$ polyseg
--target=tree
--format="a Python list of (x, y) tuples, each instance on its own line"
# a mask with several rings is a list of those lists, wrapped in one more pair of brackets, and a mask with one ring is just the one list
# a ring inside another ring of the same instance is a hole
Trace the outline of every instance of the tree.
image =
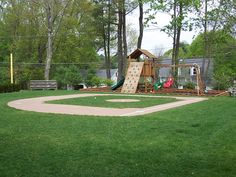
[(209, 68), (209, 63), (210, 62), (206, 63), (206, 58), (213, 58), (211, 51), (212, 49), (212, 43), (215, 39), (209, 38), (208, 31), (215, 32), (222, 29), (228, 33), (234, 34), (235, 36), (235, 28), (234, 26), (236, 19), (234, 12), (236, 6), (235, 2), (231, 1), (213, 0), (201, 0), (201, 8), (199, 9), (205, 9), (203, 10), (199, 10), (197, 13), (197, 18), (195, 18), (195, 22), (197, 27), (201, 29), (203, 28), (204, 34), (204, 51), (203, 66), (201, 71), (202, 79), (206, 78), (206, 74)]
[(96, 7), (94, 15), (97, 20), (95, 24), (96, 24), (99, 30), (99, 35), (101, 36), (103, 43), (103, 48), (105, 59), (105, 65), (107, 77), (109, 80), (111, 77), (111, 72), (110, 74), (111, 64), (111, 50), (112, 42), (115, 38), (116, 39), (114, 32), (115, 32), (115, 27), (116, 17), (114, 5), (111, 0), (102, 0), (100, 1), (94, 0)]
[[(179, 47), (179, 58), (186, 58), (191, 57), (190, 54), (190, 48), (189, 50), (190, 45), (188, 43), (184, 42), (180, 42)], [(169, 57), (173, 56), (172, 55), (173, 50), (171, 49), (167, 51), (164, 53), (164, 56)]]
[(120, 80), (125, 74), (126, 67), (127, 61), (127, 51), (128, 49), (126, 31), (126, 15), (131, 12), (137, 7), (135, 3), (135, 2), (123, 0), (117, 0), (118, 17), (117, 32), (117, 48), (118, 66), (118, 80)]
[(143, 32), (144, 28), (143, 19), (143, 2), (142, 0), (138, 0), (139, 6), (139, 35), (138, 39), (137, 48), (141, 48), (142, 44)]
[(82, 83), (82, 78), (80, 74), (79, 70), (76, 66), (72, 65), (73, 66), (65, 67), (58, 67), (55, 72), (53, 77), (54, 77), (55, 81), (56, 79), (60, 86), (61, 87), (66, 87), (64, 86), (68, 85), (72, 86), (80, 83), (81, 81)]
[(210, 58), (214, 64), (214, 77), (216, 81), (216, 88), (221, 89), (225, 89), (229, 87), (232, 82), (236, 77), (236, 69), (235, 71), (236, 62), (235, 57), (236, 59), (236, 54), (235, 50), (236, 46), (236, 39), (230, 34), (223, 30), (220, 30), (216, 31), (210, 31), (205, 34), (204, 33), (199, 34), (191, 44), (189, 48), (190, 52), (189, 55), (192, 57), (201, 57), (205, 55), (205, 51), (204, 42), (205, 35), (207, 36), (207, 39), (211, 41), (211, 46), (210, 44), (209, 51), (210, 53), (212, 58)]
[[(148, 20), (156, 19), (155, 18), (155, 13), (158, 11), (166, 12), (171, 14), (171, 22), (161, 30), (168, 34), (173, 40), (172, 55), (172, 64), (177, 66), (178, 62), (179, 53), (180, 41), (181, 31), (184, 30), (191, 30), (192, 28), (192, 22), (189, 17), (188, 14), (198, 9), (200, 4), (200, 0), (162, 0), (160, 1), (150, 0), (151, 7), (150, 11), (153, 10), (155, 11), (154, 14), (150, 14)], [(175, 78), (177, 75), (177, 70), (173, 67), (172, 73)]]
[(54, 0), (44, 0), (43, 3), (44, 9), (45, 7), (46, 17), (47, 35), (47, 41), (46, 60), (45, 70), (44, 74), (45, 80), (49, 80), (49, 77), (51, 64), (53, 53), (53, 40), (55, 40), (56, 36), (57, 33), (60, 28), (61, 24), (62, 21), (68, 6), (71, 1), (70, 0), (64, 1), (59, 1), (55, 2)]

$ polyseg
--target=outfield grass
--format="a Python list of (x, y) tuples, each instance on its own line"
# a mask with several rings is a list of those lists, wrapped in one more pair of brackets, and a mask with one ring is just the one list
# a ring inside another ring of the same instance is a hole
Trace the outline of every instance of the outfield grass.
[(120, 118), (104, 117), (61, 115), (29, 112), (12, 109), (7, 106), (7, 102), (16, 99), (38, 96), (69, 94), (76, 92), (52, 91), (36, 92), (24, 92), (18, 93), (0, 94), (0, 176), (7, 177), (17, 176), (32, 177), (62, 176), (97, 177), (185, 177), (193, 176), (202, 177), (234, 177), (236, 173), (236, 137), (236, 113), (235, 109), (236, 105), (236, 99), (228, 97), (211, 98), (210, 100), (152, 114), (135, 117), (124, 117)]
[[(77, 98), (67, 99), (60, 100), (50, 101), (47, 103), (75, 105), (91, 106), (102, 107), (121, 108), (143, 108), (151, 106), (158, 105), (166, 103), (168, 103), (176, 101), (176, 99), (174, 98), (164, 98), (146, 97), (138, 96), (140, 97), (128, 96), (124, 96), (117, 95), (113, 96), (94, 96)], [(123, 103), (117, 102), (110, 102), (106, 101), (112, 99), (133, 99), (140, 100), (137, 102), (121, 102)]]

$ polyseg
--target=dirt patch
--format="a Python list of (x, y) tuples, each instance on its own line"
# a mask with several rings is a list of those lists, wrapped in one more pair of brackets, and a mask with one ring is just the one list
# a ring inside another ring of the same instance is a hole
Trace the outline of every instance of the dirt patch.
[(120, 103), (125, 102), (138, 102), (141, 100), (133, 99), (110, 99), (105, 101), (112, 102), (122, 102)]

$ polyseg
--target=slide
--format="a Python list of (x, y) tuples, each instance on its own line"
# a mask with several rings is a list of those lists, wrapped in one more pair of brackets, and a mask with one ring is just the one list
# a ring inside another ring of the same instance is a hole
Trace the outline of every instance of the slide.
[(154, 90), (158, 90), (158, 89), (163, 87), (163, 82), (160, 81), (160, 78), (154, 85)]
[(123, 78), (120, 80), (115, 84), (111, 86), (111, 90), (115, 90), (124, 84), (125, 78)]
[(163, 87), (165, 88), (169, 88), (173, 85), (174, 81), (175, 80), (171, 77), (170, 76), (164, 84)]

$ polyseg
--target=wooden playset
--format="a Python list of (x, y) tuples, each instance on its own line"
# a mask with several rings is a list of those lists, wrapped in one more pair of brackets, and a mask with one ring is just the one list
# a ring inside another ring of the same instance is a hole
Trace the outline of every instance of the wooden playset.
[[(127, 70), (125, 79), (124, 84), (121, 91), (123, 93), (134, 93), (138, 90), (142, 89), (146, 92), (154, 89), (153, 88), (153, 87), (155, 79), (155, 67), (154, 67), (156, 59), (158, 58), (146, 50), (140, 49), (136, 49), (135, 51), (128, 56), (128, 68)], [(146, 57), (142, 59), (140, 57), (142, 55)], [(142, 80), (142, 82), (139, 81)]]
[[(157, 84), (158, 78), (157, 73), (156, 71), (164, 67), (178, 68), (183, 67), (194, 67), (196, 71), (196, 75), (197, 87), (196, 85), (197, 94), (199, 95), (204, 93), (204, 85), (201, 79), (200, 71), (200, 67), (196, 64), (184, 64), (174, 65), (164, 64), (160, 64), (158, 57), (157, 57), (146, 50), (142, 49), (137, 49), (127, 57), (128, 59), (128, 66), (123, 86), (121, 90), (121, 93), (126, 93), (147, 92), (155, 92), (154, 86)], [(159, 83), (161, 88), (162, 87), (167, 88), (171, 88), (174, 84), (173, 80), (174, 78), (170, 76), (164, 83)], [(140, 57), (143, 56), (143, 58)]]

